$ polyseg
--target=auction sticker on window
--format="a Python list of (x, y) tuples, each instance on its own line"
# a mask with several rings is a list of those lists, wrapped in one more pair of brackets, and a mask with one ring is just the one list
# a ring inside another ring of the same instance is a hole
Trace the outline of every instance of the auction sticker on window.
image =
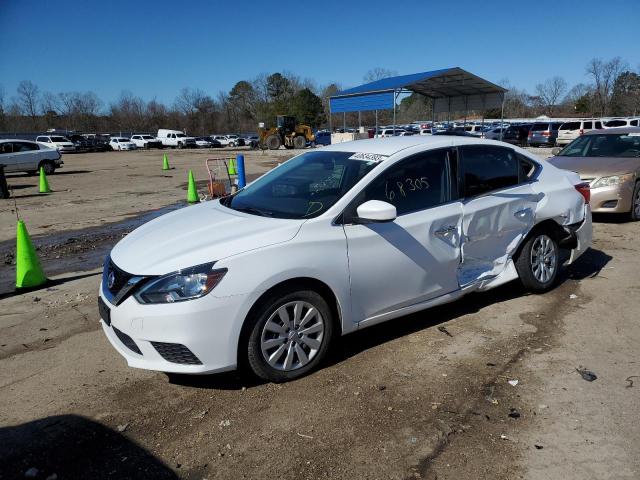
[(388, 156), (387, 155), (383, 155), (371, 153), (356, 153), (349, 157), (349, 159), (356, 160), (371, 161), (376, 162), (380, 162), (388, 158)]

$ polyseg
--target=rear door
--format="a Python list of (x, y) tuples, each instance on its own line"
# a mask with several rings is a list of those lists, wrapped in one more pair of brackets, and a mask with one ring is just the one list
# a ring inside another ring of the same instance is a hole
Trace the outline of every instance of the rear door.
[(13, 142), (14, 154), (14, 158), (16, 165), (16, 170), (21, 171), (36, 171), (38, 168), (38, 164), (41, 159), (40, 150), (38, 144), (31, 142), (21, 142), (17, 141)]
[(503, 272), (516, 248), (534, 224), (538, 196), (533, 189), (529, 180), (522, 172), (526, 168), (520, 162), (528, 162), (530, 168), (535, 165), (509, 148), (485, 145), (471, 145), (460, 147), (462, 193), (464, 197), (463, 206), (461, 261), (458, 271), (458, 280), (460, 287), (466, 287), (480, 281), (491, 279)]
[[(364, 189), (346, 211), (344, 230), (347, 238), (353, 317), (359, 321), (387, 318), (385, 314), (458, 290), (456, 273), (460, 256), (459, 245), (462, 205), (457, 199), (457, 182), (450, 180), (456, 177), (451, 161), (451, 149), (440, 149), (414, 155), (385, 170)], [(396, 205), (397, 217), (393, 222), (361, 224), (350, 222), (358, 206), (369, 200), (380, 200)]]

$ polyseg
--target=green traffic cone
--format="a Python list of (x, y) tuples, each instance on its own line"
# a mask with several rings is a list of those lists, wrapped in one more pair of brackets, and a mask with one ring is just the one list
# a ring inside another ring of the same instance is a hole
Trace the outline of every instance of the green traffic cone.
[(235, 161), (234, 158), (230, 158), (229, 160), (228, 171), (229, 175), (236, 175)]
[(39, 193), (49, 193), (51, 192), (45, 172), (43, 167), (40, 168), (39, 187)]
[(195, 181), (193, 174), (191, 170), (189, 170), (188, 179), (188, 186), (187, 201), (190, 203), (195, 203), (199, 202), (199, 199), (196, 186)]
[(17, 241), (16, 256), (16, 288), (27, 288), (36, 287), (45, 283), (47, 279), (43, 271), (23, 220), (18, 220), (16, 236)]
[(164, 153), (163, 156), (163, 163), (162, 170), (170, 170), (169, 164), (168, 157), (166, 153)]

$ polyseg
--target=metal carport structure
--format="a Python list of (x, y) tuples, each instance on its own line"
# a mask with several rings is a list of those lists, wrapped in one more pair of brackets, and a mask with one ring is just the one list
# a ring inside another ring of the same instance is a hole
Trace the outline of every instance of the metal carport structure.
[(451, 111), (487, 110), (493, 108), (500, 108), (503, 116), (504, 112), (504, 98), (507, 90), (458, 67), (449, 68), (382, 79), (339, 92), (330, 97), (329, 127), (332, 132), (331, 113), (342, 113), (393, 109), (393, 118), (394, 130), (396, 123), (396, 103), (399, 95), (414, 92), (432, 98), (432, 120), (435, 120), (435, 113), (449, 112), (449, 119)]

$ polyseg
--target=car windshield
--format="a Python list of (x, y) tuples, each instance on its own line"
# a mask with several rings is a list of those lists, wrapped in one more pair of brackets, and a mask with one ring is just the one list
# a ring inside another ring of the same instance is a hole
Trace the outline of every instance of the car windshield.
[(640, 133), (631, 133), (627, 134), (610, 134), (588, 135), (582, 136), (572, 142), (559, 153), (559, 156), (572, 157), (640, 157)]
[(58, 136), (54, 136), (50, 139), (54, 142), (68, 142), (69, 140), (63, 137)]
[[(313, 151), (305, 153), (293, 158), (270, 172), (231, 197), (224, 199), (221, 203), (229, 208), (253, 214), (278, 218), (301, 219), (316, 217), (330, 208), (364, 176), (379, 163), (372, 159), (353, 159), (354, 152)], [(360, 154), (361, 157), (370, 158), (366, 155)]]

